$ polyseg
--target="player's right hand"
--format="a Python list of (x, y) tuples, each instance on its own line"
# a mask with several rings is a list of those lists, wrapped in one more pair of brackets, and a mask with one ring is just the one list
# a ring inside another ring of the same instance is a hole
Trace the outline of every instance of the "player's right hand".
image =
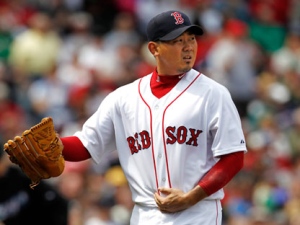
[(188, 208), (191, 206), (187, 200), (186, 195), (184, 192), (178, 189), (170, 188), (159, 188), (158, 192), (154, 193), (154, 197), (158, 207), (162, 212), (171, 213), (179, 212)]

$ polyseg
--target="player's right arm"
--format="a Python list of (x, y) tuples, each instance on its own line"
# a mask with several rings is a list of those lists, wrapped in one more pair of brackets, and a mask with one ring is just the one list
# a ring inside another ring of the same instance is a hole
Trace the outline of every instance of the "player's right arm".
[(87, 149), (84, 146), (78, 137), (74, 136), (70, 136), (68, 137), (64, 137), (60, 138), (64, 146), (63, 152), (62, 153), (64, 157), (65, 160), (68, 161), (76, 162), (85, 160), (91, 158), (91, 156)]

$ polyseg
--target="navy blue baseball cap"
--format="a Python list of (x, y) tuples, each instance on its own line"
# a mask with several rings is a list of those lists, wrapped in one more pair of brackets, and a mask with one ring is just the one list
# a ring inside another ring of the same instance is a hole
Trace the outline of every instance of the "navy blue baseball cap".
[(167, 11), (159, 14), (151, 19), (148, 24), (147, 27), (147, 35), (148, 41), (167, 41), (172, 40), (176, 38), (182, 34), (184, 32), (188, 30), (195, 34), (196, 35), (202, 35), (203, 33), (203, 29), (199, 26), (191, 24), (190, 20), (187, 15), (177, 10), (170, 10), (172, 11)]

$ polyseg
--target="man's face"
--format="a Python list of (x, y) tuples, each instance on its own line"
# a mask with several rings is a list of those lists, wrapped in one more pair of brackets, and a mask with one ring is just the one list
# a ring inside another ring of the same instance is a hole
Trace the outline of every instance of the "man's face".
[(175, 75), (187, 72), (193, 67), (196, 59), (197, 47), (197, 42), (194, 34), (188, 33), (190, 32), (186, 32), (181, 35), (175, 39), (170, 41), (159, 41), (157, 47), (157, 69), (159, 74), (164, 75)]

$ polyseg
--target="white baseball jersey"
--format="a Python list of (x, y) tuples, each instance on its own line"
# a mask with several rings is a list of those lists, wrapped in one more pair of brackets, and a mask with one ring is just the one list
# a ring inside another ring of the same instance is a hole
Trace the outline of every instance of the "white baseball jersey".
[[(94, 161), (100, 162), (102, 155), (107, 151), (118, 150), (120, 163), (128, 180), (134, 202), (142, 206), (156, 207), (153, 195), (159, 187), (163, 186), (181, 189), (185, 192), (190, 191), (218, 160), (218, 156), (238, 151), (246, 151), (246, 148), (239, 115), (227, 89), (206, 76), (192, 69), (183, 77), (169, 93), (159, 99), (152, 94), (150, 86), (151, 74), (119, 88), (108, 95), (102, 102), (99, 108), (85, 123), (82, 130), (76, 134), (90, 153)], [(223, 198), (223, 189), (206, 198), (209, 200), (219, 200)]]

